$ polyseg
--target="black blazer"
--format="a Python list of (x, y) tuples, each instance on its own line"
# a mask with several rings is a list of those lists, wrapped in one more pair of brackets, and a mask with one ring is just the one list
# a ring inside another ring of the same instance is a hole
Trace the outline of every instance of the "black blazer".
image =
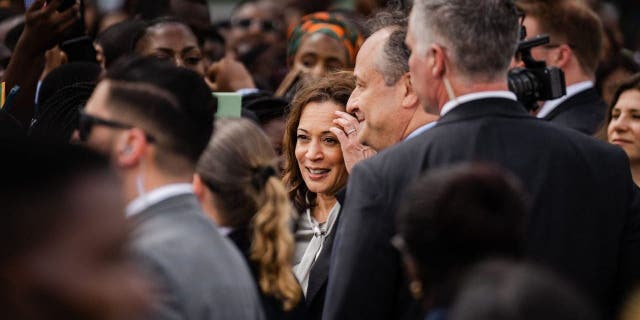
[(594, 135), (601, 127), (604, 123), (606, 114), (608, 107), (594, 88), (590, 88), (569, 98), (559, 105), (550, 113), (543, 118), (559, 125), (577, 130), (589, 135)]
[[(306, 305), (308, 309), (310, 320), (321, 319), (322, 317), (323, 308), (326, 297), (326, 293), (329, 274), (332, 251), (339, 224), (340, 218), (342, 214), (342, 207), (333, 226), (332, 231), (326, 239), (321, 253), (311, 269), (307, 291), (306, 301)], [(345, 199), (346, 189), (343, 189), (336, 194), (336, 196), (338, 203), (343, 204)]]
[(400, 319), (406, 316), (410, 300), (399, 255), (391, 246), (390, 239), (395, 233), (395, 214), (407, 186), (425, 170), (473, 161), (493, 163), (508, 169), (521, 179), (531, 198), (532, 210), (527, 229), (527, 253), (530, 258), (547, 265), (565, 275), (602, 306), (609, 308), (618, 301), (621, 285), (630, 285), (638, 278), (640, 271), (640, 202), (639, 191), (632, 181), (627, 156), (621, 149), (572, 130), (556, 126), (528, 115), (519, 103), (507, 99), (491, 98), (461, 104), (441, 118), (435, 127), (417, 137), (393, 147), (355, 166), (349, 179), (347, 196), (334, 250), (323, 319)]

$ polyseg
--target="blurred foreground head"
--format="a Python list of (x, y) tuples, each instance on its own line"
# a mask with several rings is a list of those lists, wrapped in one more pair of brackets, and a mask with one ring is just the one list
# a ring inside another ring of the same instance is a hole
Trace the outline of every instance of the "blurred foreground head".
[(402, 253), (411, 283), (410, 289), (414, 297), (422, 302), (425, 309), (440, 308), (447, 308), (463, 277), (473, 265), (485, 259), (494, 257), (512, 259), (523, 255), (526, 206), (521, 189), (517, 180), (501, 169), (489, 165), (473, 164), (431, 171), (419, 178), (409, 190), (397, 217), (397, 234), (393, 239), (393, 244)]
[(116, 178), (110, 170), (107, 159), (77, 146), (36, 144), (32, 142), (3, 140), (0, 144), (3, 156), (0, 160), (2, 175), (0, 182), (0, 201), (2, 205), (2, 222), (0, 228), (0, 306), (4, 313), (15, 319), (137, 319), (146, 307), (146, 284), (136, 273), (127, 258), (126, 247), (128, 234), (123, 211), (123, 202)]

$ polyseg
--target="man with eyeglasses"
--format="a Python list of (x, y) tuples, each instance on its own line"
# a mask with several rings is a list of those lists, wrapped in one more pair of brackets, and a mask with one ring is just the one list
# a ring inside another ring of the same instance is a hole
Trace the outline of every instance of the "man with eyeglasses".
[(112, 67), (104, 79), (99, 83), (81, 114), (77, 137), (87, 145), (109, 156), (121, 179), (127, 205), (125, 213), (133, 225), (132, 240), (132, 251), (141, 268), (155, 284), (155, 299), (149, 319), (263, 319), (263, 313), (255, 285), (248, 267), (237, 249), (219, 233), (216, 226), (204, 215), (191, 186), (195, 165), (201, 153), (207, 145), (212, 132), (215, 103), (206, 84), (198, 74), (188, 69), (176, 67), (167, 62), (146, 58), (133, 59)]
[(566, 95), (557, 99), (544, 102), (538, 110), (536, 116), (559, 125), (577, 130), (589, 135), (595, 134), (604, 122), (607, 106), (594, 87), (595, 73), (599, 60), (603, 36), (602, 25), (597, 15), (584, 3), (574, 0), (549, 1), (533, 0), (517, 0), (517, 6), (525, 15), (523, 24), (526, 28), (528, 38), (532, 38), (542, 34), (550, 35), (550, 43), (532, 49), (532, 55), (537, 60), (544, 60), (548, 65), (557, 67), (563, 70), (567, 87)]

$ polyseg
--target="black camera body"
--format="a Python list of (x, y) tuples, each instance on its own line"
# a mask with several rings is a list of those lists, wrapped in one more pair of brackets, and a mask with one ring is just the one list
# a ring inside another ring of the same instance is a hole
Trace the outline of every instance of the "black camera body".
[(508, 80), (509, 90), (515, 93), (519, 101), (529, 110), (536, 110), (538, 106), (537, 101), (551, 100), (559, 98), (566, 94), (566, 86), (564, 72), (560, 69), (556, 67), (547, 67), (545, 61), (538, 61), (534, 59), (531, 54), (531, 48), (549, 43), (549, 37), (545, 35), (528, 40), (524, 40), (519, 43), (517, 51), (525, 65), (525, 68), (515, 68), (509, 71)]

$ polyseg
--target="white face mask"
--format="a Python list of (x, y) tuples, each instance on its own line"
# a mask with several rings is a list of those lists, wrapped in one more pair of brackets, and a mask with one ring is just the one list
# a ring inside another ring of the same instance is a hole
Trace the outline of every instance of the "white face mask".
[(107, 13), (112, 12), (118, 10), (122, 8), (124, 3), (124, 0), (97, 0), (96, 3), (99, 12), (103, 13)]

